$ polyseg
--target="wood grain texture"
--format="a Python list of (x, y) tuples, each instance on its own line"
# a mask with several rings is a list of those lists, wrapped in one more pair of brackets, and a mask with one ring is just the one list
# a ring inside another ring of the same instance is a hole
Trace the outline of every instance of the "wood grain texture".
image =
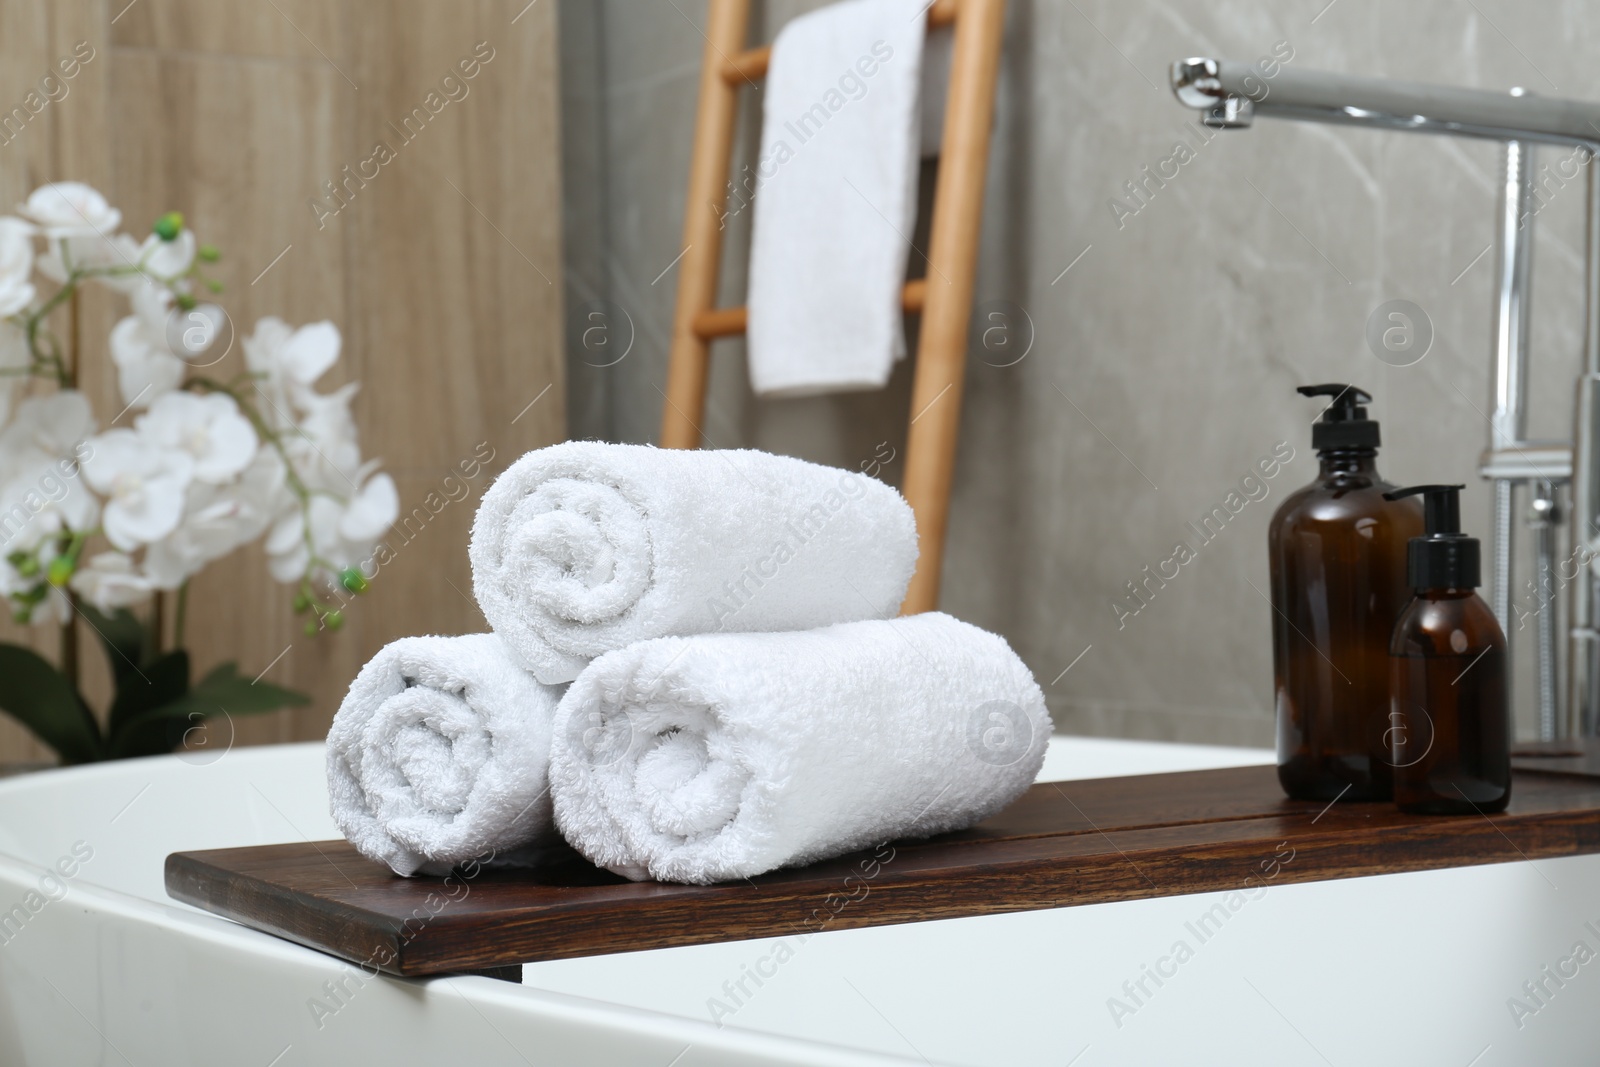
[[(250, 676), (271, 665), (268, 680), (310, 692), (311, 706), (218, 725), (211, 744), (320, 739), (356, 669), (385, 642), (404, 634), (479, 631), (485, 626), (471, 598), (465, 539), (477, 497), (493, 476), (523, 452), (565, 438), (561, 332), (558, 98), (554, 4), (509, 0), (399, 0), (375, 6), (354, 0), (152, 0), (37, 4), (29, 0), (0, 0), (0, 92), (20, 91), (73, 42), (86, 36), (100, 51), (65, 101), (46, 110), (14, 145), (0, 146), (0, 210), (45, 181), (80, 177), (124, 210), (126, 229), (138, 233), (166, 209), (181, 209), (199, 235), (222, 248), (223, 303), (241, 337), (268, 313), (296, 324), (332, 319), (344, 334), (343, 362), (320, 386), (361, 378), (355, 410), (365, 456), (381, 460), (400, 488), (402, 518), (387, 539), (393, 551), (369, 594), (349, 603), (343, 632), (307, 638), (289, 608), (290, 589), (271, 581), (255, 548), (213, 566), (193, 583), (186, 638), (199, 670), (231, 658)], [(123, 307), (99, 295), (84, 308), (86, 387), (103, 419), (120, 410), (103, 340)], [(0, 761), (45, 756), (22, 731), (0, 717)], [(358, 171), (384, 141), (394, 157), (364, 182)], [(85, 635), (85, 663), (100, 670), (92, 635)], [(104, 681), (91, 676), (91, 700), (103, 695)], [(41, 651), (53, 650), (53, 634), (40, 633)], [(476, 59), (470, 79), (458, 65)]]
[(1322, 805), (1284, 800), (1272, 766), (1037, 784), (1015, 804), (980, 827), (924, 841), (904, 842), (802, 868), (709, 887), (625, 882), (564, 851), (533, 872), (459, 871), (449, 879), (398, 878), (342, 841), (175, 853), (166, 860), (166, 885), (175, 898), (349, 960), (402, 976), (467, 971), (586, 955), (1213, 891), (1600, 852), (1600, 782), (1566, 775), (1518, 774), (1509, 810), (1493, 817), (1404, 816), (1388, 804)]
[(929, 290), (921, 318), (907, 438), (905, 476), (901, 489), (916, 518), (920, 558), (901, 610), (908, 615), (936, 609), (938, 605), (966, 370), (967, 334), (975, 285), (990, 136), (1002, 47), (1005, 0), (963, 0), (954, 33), (948, 93), (927, 256)]
[(738, 87), (726, 83), (721, 73), (724, 58), (742, 51), (748, 34), (750, 0), (709, 0), (684, 217), (681, 259), (677, 267), (678, 283), (672, 330), (660, 442), (664, 448), (698, 448), (702, 439), (710, 353), (709, 342), (695, 331), (696, 318), (714, 309), (720, 269), (723, 228), (721, 217), (726, 200), (729, 167), (738, 110)]
[[(356, 276), (381, 276), (383, 284), (351, 287), (349, 329), (359, 353), (366, 419), (381, 418), (390, 432), (380, 452), (401, 487), (402, 514), (390, 542), (395, 556), (363, 603), (362, 657), (399, 635), (483, 631), (487, 626), (472, 599), (465, 544), (476, 502), (493, 475), (527, 451), (565, 437), (557, 103), (553, 4), (479, 2), (413, 4), (406, 17), (352, 18), (352, 72), (362, 87), (354, 102), (354, 130), (341, 166), (368, 156), (381, 141), (396, 154), (328, 225), (328, 233), (345, 226)], [(476, 77), (461, 78), (459, 63), (478, 61)], [(443, 84), (454, 69), (458, 95), (451, 101)], [(424, 124), (415, 114), (448, 99)]]
[[(743, 82), (764, 78), (768, 72), (772, 50), (770, 45), (764, 45), (740, 52), (729, 57), (723, 63), (721, 73), (724, 80), (737, 87)], [(926, 23), (930, 29), (945, 27), (955, 22), (959, 0), (933, 0), (926, 9)]]
[[(93, 56), (66, 85), (67, 95), (44, 106), (24, 124), (7, 127), (0, 148), (0, 213), (9, 213), (38, 185), (71, 175), (104, 189), (112, 178), (108, 120), (111, 58), (106, 38), (104, 5), (96, 0), (64, 0), (47, 4), (0, 0), (0, 110), (8, 114), (25, 105), (26, 97), (82, 41), (94, 49)], [(0, 714), (0, 761), (54, 761), (54, 755), (14, 721)], [(9, 611), (0, 611), (0, 642), (24, 644), (53, 660), (58, 648), (55, 626), (18, 626), (11, 622)], [(104, 331), (86, 330), (83, 385), (97, 401), (109, 381)], [(86, 654), (85, 690), (91, 700), (102, 700), (109, 689), (108, 677), (91, 647)], [(105, 297), (96, 295), (83, 312), (86, 322), (105, 321)], [(58, 331), (66, 328), (64, 314), (51, 320)]]
[[(346, 54), (346, 43), (343, 37), (345, 5), (318, 0), (273, 0), (261, 3), (209, 0), (136, 0), (110, 0), (111, 42), (121, 50), (148, 49), (169, 53), (199, 53), (214, 58), (220, 56), (299, 60), (322, 66)], [(393, 6), (398, 14), (408, 5), (398, 4)]]
[[(746, 333), (748, 326), (748, 309), (745, 305), (714, 309), (698, 314), (693, 321), (693, 332), (704, 341)], [(907, 282), (902, 289), (902, 309), (908, 312), (919, 312), (924, 305), (927, 292), (926, 279), (916, 278)]]

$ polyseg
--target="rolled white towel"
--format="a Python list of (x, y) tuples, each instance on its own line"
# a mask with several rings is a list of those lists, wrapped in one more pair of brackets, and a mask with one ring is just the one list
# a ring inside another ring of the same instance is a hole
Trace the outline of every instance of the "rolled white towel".
[(366, 856), (389, 865), (397, 874), (445, 874), (455, 865), (475, 859), (514, 863), (554, 840), (547, 776), (552, 717), (564, 689), (542, 685), (516, 664), (495, 634), (406, 637), (384, 647), (358, 673), (333, 721), (327, 740), (327, 766), (331, 813), (343, 834)]
[(897, 491), (867, 475), (751, 450), (670, 450), (644, 446), (575, 441), (528, 453), (506, 470), (485, 493), (475, 519), (469, 552), (476, 598), (487, 619), (526, 667), (545, 683), (571, 681), (594, 657), (640, 640), (708, 632), (787, 631), (895, 614), (905, 594), (918, 552), (912, 512)]
[(1041, 692), (1031, 674), (1002, 638), (942, 614), (932, 613), (884, 621), (855, 622), (802, 633), (708, 635), (647, 641), (600, 657), (573, 683), (556, 714), (550, 774), (557, 823), (568, 842), (595, 863), (631, 878), (706, 884), (810, 862), (896, 838), (920, 837), (965, 827), (1000, 810), (1027, 789), (1041, 767), (1051, 728)]

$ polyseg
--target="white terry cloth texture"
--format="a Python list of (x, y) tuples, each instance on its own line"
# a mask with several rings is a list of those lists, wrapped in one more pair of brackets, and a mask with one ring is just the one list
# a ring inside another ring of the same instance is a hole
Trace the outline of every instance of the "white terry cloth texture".
[(571, 681), (594, 657), (643, 639), (719, 631), (783, 631), (894, 615), (904, 597), (918, 554), (913, 513), (896, 490), (866, 475), (752, 450), (685, 450), (577, 441), (527, 453), (486, 490), (476, 516), (469, 550), (475, 595), (487, 619), (524, 666), (545, 683)]
[(917, 204), (918, 165), (922, 147), (921, 70), (926, 31), (925, 0), (846, 0), (790, 20), (775, 37), (765, 86), (748, 285), (748, 346), (751, 383), (758, 395), (789, 396), (881, 388), (905, 350), (901, 300)]
[(1028, 669), (1002, 638), (938, 612), (889, 620), (850, 623), (802, 633), (706, 635), (644, 642), (599, 658), (573, 683), (556, 716), (550, 774), (557, 823), (567, 841), (592, 861), (629, 878), (707, 884), (828, 858), (893, 839), (927, 836), (969, 826), (1004, 808), (1031, 784), (1042, 764), (1051, 729), (1042, 694)]
[(493, 634), (405, 637), (384, 647), (359, 671), (334, 719), (327, 740), (327, 766), (331, 813), (342, 832), (363, 855), (386, 864), (400, 875), (448, 873), (455, 865), (475, 861), (503, 864), (525, 862), (555, 840), (547, 774), (553, 716), (565, 687), (544, 686), (515, 664), (501, 640)]

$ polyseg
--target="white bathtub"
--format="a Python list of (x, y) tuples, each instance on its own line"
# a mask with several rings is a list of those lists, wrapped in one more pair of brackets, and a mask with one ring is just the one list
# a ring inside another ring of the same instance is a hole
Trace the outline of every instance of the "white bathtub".
[[(339, 961), (168, 900), (161, 865), (168, 851), (337, 837), (326, 813), (319, 744), (235, 750), (204, 766), (172, 756), (42, 774), (0, 783), (0, 1057), (0, 1065), (289, 1066), (318, 1064), (636, 1065), (940, 1063), (1093, 1067), (1108, 1064), (1435, 1064), (1447, 1067), (1600, 1063), (1600, 958), (1580, 964), (1575, 945), (1600, 953), (1600, 857), (1271, 887), (1246, 899), (1202, 942), (1190, 928), (1223, 893), (851, 931), (528, 965), (522, 986), (480, 977), (426, 980), (366, 979)], [(1059, 779), (1270, 762), (1266, 752), (1057, 737), (1045, 773)], [(1534, 1001), (1523, 984), (1543, 980), (1548, 993)], [(1569, 973), (1558, 986), (1541, 968)]]

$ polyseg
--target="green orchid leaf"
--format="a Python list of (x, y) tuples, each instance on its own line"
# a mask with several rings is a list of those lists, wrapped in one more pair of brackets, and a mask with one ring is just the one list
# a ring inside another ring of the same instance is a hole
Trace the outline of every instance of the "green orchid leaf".
[(108, 733), (114, 744), (132, 723), (149, 710), (169, 704), (180, 699), (189, 691), (190, 663), (186, 650), (176, 650), (159, 658), (130, 674), (120, 678), (109, 715)]
[(236, 665), (229, 661), (212, 670), (200, 682), (172, 701), (144, 709), (127, 719), (112, 744), (111, 755), (116, 758), (169, 752), (183, 740), (186, 733), (213, 717), (258, 714), (309, 703), (309, 697), (298, 692), (258, 681), (253, 682), (238, 675)]
[(0, 707), (24, 725), (69, 764), (95, 760), (101, 756), (101, 739), (92, 725), (93, 720), (64, 676), (51, 664), (32, 650), (16, 645), (0, 644)]
[(186, 694), (175, 701), (145, 710), (129, 720), (122, 731), (114, 737), (109, 746), (108, 758), (118, 759), (170, 753), (183, 742), (187, 733), (195, 728), (201, 728), (208, 715), (206, 710)]
[(258, 680), (253, 681), (238, 674), (236, 663), (228, 662), (220, 665), (207, 674), (192, 690), (192, 697), (202, 703), (209, 703), (230, 714), (255, 714), (274, 711), (287, 706), (302, 706), (311, 702), (308, 695)]
[(115, 689), (121, 691), (127, 678), (137, 678), (143, 665), (147, 635), (145, 627), (132, 612), (125, 608), (119, 609), (111, 615), (102, 614), (90, 604), (80, 603), (78, 607), (85, 620), (96, 633), (103, 647), (112, 672)]

